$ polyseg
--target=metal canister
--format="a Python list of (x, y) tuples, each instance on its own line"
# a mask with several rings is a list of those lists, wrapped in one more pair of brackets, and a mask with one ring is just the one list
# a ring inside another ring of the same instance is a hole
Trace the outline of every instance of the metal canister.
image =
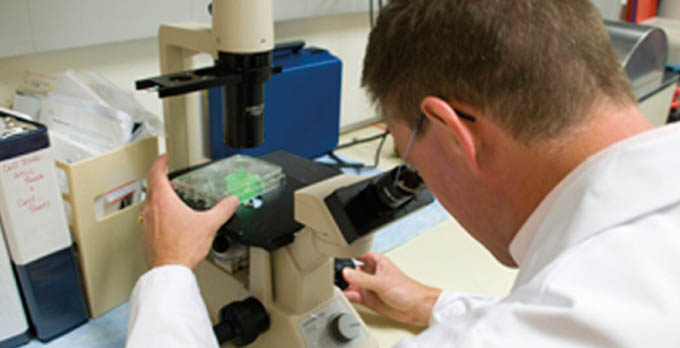
[(635, 96), (639, 100), (659, 88), (662, 82), (668, 55), (668, 38), (662, 29), (654, 27), (614, 21), (604, 21), (619, 61), (631, 82)]

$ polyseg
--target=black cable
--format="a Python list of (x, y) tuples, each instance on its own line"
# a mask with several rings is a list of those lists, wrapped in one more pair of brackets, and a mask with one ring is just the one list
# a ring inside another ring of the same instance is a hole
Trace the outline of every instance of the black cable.
[(354, 146), (360, 144), (383, 138), (390, 134), (389, 130), (374, 136), (369, 137), (362, 139), (353, 139), (351, 142), (339, 145), (332, 150), (333, 151), (334, 151)]
[[(334, 164), (329, 164), (329, 166), (340, 168), (350, 168), (358, 170), (365, 168), (375, 169), (379, 165), (380, 155), (381, 152), (388, 135), (391, 133), (388, 129), (382, 133), (362, 139), (355, 139), (348, 143), (339, 145), (335, 148), (327, 153), (336, 163)], [(381, 139), (375, 154), (373, 165), (368, 165), (361, 163), (348, 163), (337, 156), (334, 151), (351, 147), (361, 144), (373, 141), (378, 139)]]
[(382, 10), (383, 6), (383, 0), (378, 0), (378, 7), (379, 11)]
[(386, 142), (387, 136), (388, 135), (390, 134), (389, 130), (388, 130), (383, 133), (384, 135), (376, 151), (374, 159), (374, 163), (373, 167), (376, 168), (378, 167), (379, 163), (380, 156), (384, 143)]
[(365, 164), (361, 163), (349, 163), (345, 161), (339, 157), (332, 151), (330, 151), (329, 153), (328, 151), (328, 156), (332, 158), (337, 163), (325, 164), (331, 167), (340, 168), (350, 168), (355, 169), (358, 171), (363, 168), (367, 167)]
[(375, 0), (369, 0), (369, 12), (370, 24), (371, 28), (374, 28), (374, 5), (373, 1)]

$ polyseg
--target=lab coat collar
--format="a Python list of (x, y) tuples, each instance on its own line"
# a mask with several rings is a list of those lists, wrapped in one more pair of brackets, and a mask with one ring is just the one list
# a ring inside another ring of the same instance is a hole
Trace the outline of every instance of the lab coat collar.
[(559, 183), (544, 199), (518, 232), (510, 246), (511, 255), (521, 269), (515, 287), (528, 280), (522, 278), (536, 273), (566, 248), (610, 227), (629, 221), (670, 204), (680, 201), (680, 186), (672, 173), (680, 173), (680, 161), (675, 149), (680, 149), (680, 124), (663, 127), (639, 134), (611, 146), (587, 159)]

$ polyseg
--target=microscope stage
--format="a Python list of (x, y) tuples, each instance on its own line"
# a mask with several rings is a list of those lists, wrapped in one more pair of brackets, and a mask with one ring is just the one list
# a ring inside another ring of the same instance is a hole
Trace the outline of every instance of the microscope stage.
[[(294, 192), (301, 188), (327, 179), (341, 173), (339, 169), (334, 168), (282, 151), (277, 151), (258, 158), (281, 166), (285, 175), (285, 179), (279, 187), (261, 196), (262, 204), (257, 208), (247, 205), (241, 205), (230, 220), (218, 230), (218, 235), (222, 235), (232, 242), (248, 246), (260, 247), (268, 251), (273, 251), (290, 243), (294, 240), (295, 234), (304, 226), (294, 221)], [(180, 175), (210, 164), (211, 162), (172, 173), (168, 176), (172, 179)], [(192, 208), (199, 210), (206, 208), (192, 206)]]

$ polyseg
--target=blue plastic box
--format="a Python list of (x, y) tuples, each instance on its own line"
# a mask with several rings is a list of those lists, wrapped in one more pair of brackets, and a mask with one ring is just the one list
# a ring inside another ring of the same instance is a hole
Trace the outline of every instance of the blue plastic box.
[(223, 143), (221, 88), (214, 88), (209, 91), (210, 114), (210, 155), (213, 160), (239, 153), (257, 157), (278, 150), (284, 150), (308, 158), (316, 157), (324, 154), (337, 146), (339, 134), (340, 104), (342, 65), (341, 61), (326, 50), (315, 48), (303, 48), (304, 42), (279, 45), (274, 52), (274, 65), (281, 66), (283, 72), (273, 75), (265, 85), (265, 107), (264, 144), (256, 148), (244, 149), (231, 148)]

